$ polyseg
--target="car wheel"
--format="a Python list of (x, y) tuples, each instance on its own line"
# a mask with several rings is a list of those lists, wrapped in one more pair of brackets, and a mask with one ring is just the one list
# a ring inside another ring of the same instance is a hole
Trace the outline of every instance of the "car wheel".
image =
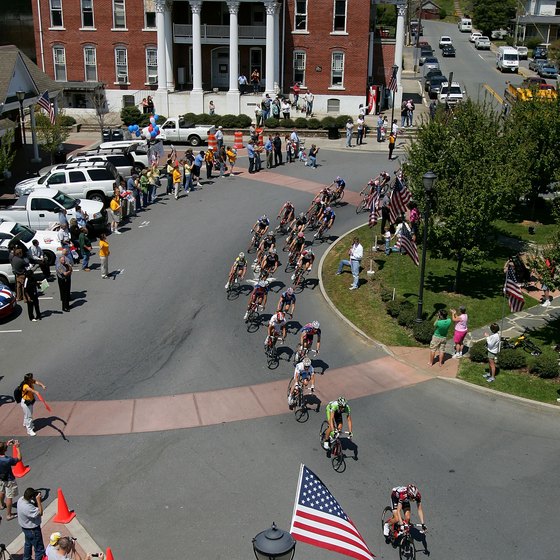
[(196, 136), (191, 136), (190, 138), (189, 136), (188, 142), (190, 145), (194, 147), (199, 146), (202, 144), (202, 141), (200, 137)]
[(88, 194), (87, 199), (94, 201), (103, 202), (101, 203), (105, 204), (105, 196), (103, 193), (99, 192), (93, 192)]
[(2, 275), (0, 275), (0, 284), (2, 284), (8, 287), (10, 287), (10, 283), (7, 277)]
[(50, 251), (44, 251), (44, 254), (47, 259), (47, 263), (49, 266), (53, 266), (55, 263), (56, 258), (54, 253)]
[(139, 175), (142, 171), (144, 169), (144, 165), (143, 164), (135, 163), (133, 167), (133, 172)]

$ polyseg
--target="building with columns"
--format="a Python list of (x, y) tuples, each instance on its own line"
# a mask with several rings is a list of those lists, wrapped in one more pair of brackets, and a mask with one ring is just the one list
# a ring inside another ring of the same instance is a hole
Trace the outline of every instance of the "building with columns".
[[(64, 87), (64, 106), (73, 109), (89, 106), (88, 93), (104, 83), (110, 111), (118, 111), (125, 105), (138, 104), (149, 95), (153, 97), (157, 112), (164, 115), (205, 112), (211, 99), (219, 114), (254, 113), (257, 96), (241, 94), (238, 79), (240, 74), (248, 77), (256, 69), (261, 77), (259, 93), (289, 93), (296, 80), (315, 95), (314, 110), (318, 113), (356, 113), (358, 105), (365, 102), (368, 88), (372, 80), (375, 0), (37, 0), (33, 5), (38, 66)], [(404, 16), (401, 20), (404, 44)]]

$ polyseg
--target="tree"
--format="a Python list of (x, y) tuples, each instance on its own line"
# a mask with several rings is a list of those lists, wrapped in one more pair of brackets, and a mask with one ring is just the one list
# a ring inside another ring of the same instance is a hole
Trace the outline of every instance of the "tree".
[(516, 16), (516, 0), (473, 0), (473, 18), (475, 26), (486, 36), (491, 37), (492, 31), (507, 27), (511, 25), (511, 20)]
[(6, 174), (10, 169), (12, 165), (16, 155), (15, 151), (13, 148), (14, 134), (14, 130), (11, 128), (7, 128), (4, 133), (0, 141), (0, 173)]
[(423, 207), (426, 202), (421, 176), (431, 169), (438, 177), (432, 209), (432, 222), (430, 226), (430, 247), (435, 255), (455, 260), (457, 264), (452, 290), (458, 292), (462, 263), (479, 264), (492, 249), (489, 243), (492, 231), (492, 221), (508, 213), (519, 197), (520, 191), (519, 180), (522, 175), (521, 164), (515, 160), (501, 133), (501, 117), (486, 105), (466, 101), (451, 112), (439, 112), (436, 120), (423, 123), (419, 128), (417, 140), (409, 148), (405, 171), (414, 197)]
[(95, 111), (95, 116), (99, 127), (101, 138), (103, 138), (103, 131), (105, 127), (105, 121), (106, 117), (109, 112), (109, 108), (106, 97), (104, 84), (96, 87), (93, 91), (88, 94), (87, 99)]
[(53, 125), (48, 117), (40, 112), (36, 112), (36, 129), (39, 142), (43, 150), (50, 155), (51, 165), (53, 162), (55, 153), (61, 148), (63, 143), (69, 138), (70, 134), (69, 128), (62, 123), (63, 119), (63, 114), (59, 113), (56, 117), (55, 123)]

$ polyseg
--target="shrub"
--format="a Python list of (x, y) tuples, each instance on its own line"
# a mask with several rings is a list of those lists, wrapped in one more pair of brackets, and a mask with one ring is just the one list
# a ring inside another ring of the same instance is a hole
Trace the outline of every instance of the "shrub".
[(318, 130), (320, 127), (321, 129), (321, 121), (318, 119), (314, 118), (310, 118), (307, 122), (307, 125), (309, 129), (314, 130)]
[(336, 116), (335, 122), (338, 129), (343, 128), (345, 127), (348, 120), (349, 119), (353, 120), (350, 116), (346, 115), (341, 115), (337, 117)]
[(387, 302), (392, 301), (393, 295), (393, 291), (389, 289), (386, 288), (382, 288), (380, 292), (380, 297), (382, 302), (387, 303)]
[(308, 123), (307, 119), (302, 117), (299, 117), (294, 120), (294, 126), (297, 128), (301, 129), (305, 129), (308, 127)]
[(548, 355), (541, 355), (536, 357), (535, 357), (529, 367), (530, 373), (537, 375), (544, 379), (554, 379), (558, 377), (560, 372), (559, 369), (559, 365), (556, 356)]
[(541, 38), (540, 38), (536, 37), (538, 38), (533, 38), (529, 39), (526, 41), (526, 45), (529, 50), (532, 50), (542, 42)]
[(248, 128), (251, 124), (252, 120), (250, 116), (244, 115), (238, 115), (237, 118), (237, 127), (242, 128)]
[(401, 310), (398, 316), (397, 321), (399, 325), (404, 326), (408, 328), (413, 328), (415, 321), (417, 313), (413, 306), (401, 306)]
[(392, 300), (388, 302), (386, 306), (386, 310), (389, 315), (394, 318), (398, 317), (401, 311), (400, 301), (398, 300)]
[(475, 342), (470, 346), (469, 351), (469, 356), (472, 362), (481, 363), (486, 361), (487, 357), (487, 349), (486, 340), (481, 340), (476, 342)]
[(440, 20), (444, 20), (447, 16), (447, 11), (442, 7), (441, 7), (439, 12), (439, 16)]
[(499, 353), (498, 360), (498, 364), (501, 369), (520, 369), (526, 367), (527, 363), (526, 355), (519, 349), (513, 349), (504, 349)]
[(72, 126), (76, 124), (76, 120), (74, 117), (66, 115), (65, 116), (64, 114), (59, 116), (59, 124), (62, 126)]
[(264, 126), (268, 128), (277, 128), (279, 125), (279, 119), (272, 117), (269, 118), (264, 121)]
[(190, 123), (194, 124), (196, 119), (197, 115), (191, 112), (190, 112), (183, 115), (183, 118), (186, 123)]
[(237, 115), (230, 114), (226, 114), (226, 115), (221, 116), (219, 122), (219, 126), (221, 126), (225, 128), (237, 128), (239, 125), (239, 120)]
[(201, 124), (208, 125), (215, 124), (220, 117), (217, 115), (211, 115), (204, 113), (200, 114), (198, 114), (194, 116), (193, 124)]
[(326, 116), (328, 117), (324, 117), (321, 121), (321, 127), (324, 129), (334, 128), (337, 126), (335, 117), (330, 116)]
[[(135, 123), (133, 124), (137, 124), (142, 128), (143, 128), (150, 125), (150, 118), (154, 115), (150, 114), (142, 114), (139, 120)], [(164, 123), (167, 118), (167, 117), (160, 115), (158, 115), (158, 117), (156, 121), (156, 124), (161, 125)]]
[(431, 340), (434, 330), (434, 324), (430, 321), (422, 321), (422, 322), (414, 324), (413, 329), (413, 334), (415, 339), (419, 342), (425, 344), (429, 344)]
[(128, 106), (122, 108), (120, 115), (122, 121), (125, 126), (140, 124), (143, 115), (137, 106)]

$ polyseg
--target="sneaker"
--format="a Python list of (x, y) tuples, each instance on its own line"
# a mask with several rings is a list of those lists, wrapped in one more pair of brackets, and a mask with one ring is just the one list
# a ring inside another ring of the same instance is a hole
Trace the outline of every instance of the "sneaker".
[(37, 322), (37, 319), (34, 318), (30, 320), (33, 322)]
[(456, 353), (452, 355), (452, 359), (457, 359), (459, 357), (458, 353)]
[(323, 447), (326, 451), (327, 450), (329, 449), (329, 445), (328, 441), (324, 441), (323, 443)]
[(294, 273), (291, 277), (292, 282), (294, 279), (295, 281), (295, 275)]
[(385, 523), (383, 529), (383, 535), (387, 537), (388, 535), (389, 537), (390, 529), (389, 524), (387, 523)]
[(336, 272), (336, 275), (340, 275), (343, 273), (341, 272)]
[(113, 233), (120, 235), (122, 232), (121, 232), (117, 230), (116, 229)]
[(357, 286), (352, 286), (348, 289), (351, 290), (356, 290), (357, 288)]
[(229, 287), (229, 282), (225, 285), (225, 286), (226, 291)]
[(495, 378), (493, 377), (488, 377), (487, 380), (488, 383), (494, 382), (495, 380)]
[(244, 317), (245, 322), (248, 318), (249, 314), (247, 311), (244, 316)]
[(484, 376), (483, 377), (487, 379), (488, 378), (491, 376), (490, 373), (486, 373), (482, 375)]
[(30, 436), (36, 436), (36, 434), (32, 429), (28, 429), (30, 430), (27, 430), (27, 434)]

